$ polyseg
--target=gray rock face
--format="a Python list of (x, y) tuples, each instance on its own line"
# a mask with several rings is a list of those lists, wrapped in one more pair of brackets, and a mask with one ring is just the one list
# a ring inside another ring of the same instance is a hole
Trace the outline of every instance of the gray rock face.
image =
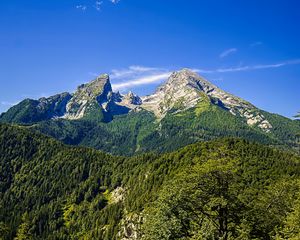
[(137, 96), (132, 93), (125, 95), (121, 95), (119, 92), (115, 93), (112, 90), (108, 74), (105, 74), (100, 76), (93, 81), (89, 83), (79, 86), (77, 90), (71, 99), (68, 103), (66, 113), (63, 117), (67, 119), (72, 120), (83, 118), (88, 112), (92, 108), (97, 108), (112, 115), (116, 115), (125, 114), (134, 109), (141, 104), (141, 99)]
[(180, 72), (174, 72), (170, 77), (167, 82), (158, 88), (156, 92), (152, 95), (148, 96), (142, 98), (143, 103), (142, 107), (146, 109), (155, 113), (159, 118), (163, 118), (168, 112), (174, 108), (179, 106), (181, 110), (185, 110), (197, 105), (198, 101), (201, 97), (200, 93), (199, 88), (194, 80), (196, 78), (191, 78), (191, 76), (197, 77), (195, 74), (187, 70), (184, 70)]
[(136, 111), (142, 108), (139, 107), (142, 105), (142, 100), (141, 98), (130, 91), (128, 94), (124, 95), (120, 95), (120, 100), (117, 104), (120, 106), (126, 107), (129, 111)]
[(134, 213), (135, 214), (127, 214), (127, 212), (125, 208), (125, 213), (123, 218), (120, 223), (120, 230), (118, 233), (118, 239), (125, 240), (135, 240), (142, 239), (142, 234), (141, 228), (143, 220), (142, 216), (138, 214)]
[(49, 119), (63, 116), (66, 112), (66, 106), (69, 100), (71, 99), (72, 95), (66, 92), (64, 93), (58, 94), (45, 99), (45, 97), (38, 99), (39, 103), (37, 106), (38, 112), (46, 112), (48, 116)]
[(102, 110), (106, 110), (106, 106), (111, 99), (112, 94), (112, 90), (108, 75), (106, 74), (98, 77), (90, 83), (80, 85), (77, 89), (73, 96), (68, 103), (66, 107), (66, 113), (64, 116), (64, 118), (72, 120), (82, 118), (90, 108), (96, 106), (102, 109)]
[[(126, 114), (131, 111), (138, 111), (142, 109), (152, 112), (156, 115), (158, 119), (163, 119), (167, 113), (178, 113), (197, 106), (202, 100), (209, 99), (210, 103), (221, 107), (234, 115), (242, 118), (249, 126), (256, 126), (266, 132), (272, 131), (272, 126), (260, 110), (250, 103), (242, 99), (224, 91), (198, 75), (189, 69), (182, 69), (184, 70), (172, 73), (167, 82), (159, 87), (154, 94), (147, 96), (141, 98), (131, 92), (127, 94), (123, 95), (118, 92), (113, 92), (108, 74), (101, 75), (89, 83), (80, 85), (74, 94), (64, 93), (47, 98), (42, 98), (38, 100), (28, 100), (28, 102), (20, 104), (20, 106), (13, 107), (9, 115), (8, 119), (12, 118), (20, 112), (25, 116), (18, 117), (27, 121), (33, 114), (34, 118), (29, 121), (33, 122), (56, 118), (63, 118), (71, 120), (80, 119), (88, 115), (92, 117), (96, 115), (99, 116), (94, 118), (102, 121), (104, 117), (109, 121), (116, 115)], [(37, 113), (24, 113), (19, 109), (25, 106), (31, 106), (27, 108), (33, 110)]]
[(0, 115), (0, 121), (11, 123), (28, 124), (36, 123), (42, 121), (58, 118), (64, 115), (66, 111), (66, 106), (71, 97), (70, 93), (61, 93), (63, 94), (58, 94), (48, 98), (41, 98), (37, 100), (27, 99), (24, 100), (12, 107), (6, 112)]
[(127, 101), (129, 105), (130, 104), (137, 105), (141, 105), (142, 103), (142, 102), (141, 98), (130, 91), (128, 94), (123, 97), (124, 101)]
[(142, 107), (154, 113), (158, 118), (162, 118), (170, 111), (175, 108), (177, 113), (196, 106), (203, 96), (208, 96), (214, 104), (221, 106), (232, 113), (230, 114), (241, 116), (250, 126), (256, 125), (266, 132), (271, 131), (272, 127), (268, 121), (255, 106), (244, 100), (226, 92), (217, 87), (195, 73), (188, 69), (184, 69), (181, 71), (173, 73), (165, 84), (158, 88), (156, 92), (152, 95), (141, 98), (143, 102)]

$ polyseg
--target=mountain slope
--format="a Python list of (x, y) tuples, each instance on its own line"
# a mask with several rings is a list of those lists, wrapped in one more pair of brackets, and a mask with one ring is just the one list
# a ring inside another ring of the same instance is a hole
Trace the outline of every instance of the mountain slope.
[(173, 73), (170, 77), (166, 84), (158, 88), (158, 90), (152, 95), (143, 98), (143, 107), (152, 111), (159, 116), (163, 116), (172, 110), (178, 112), (197, 106), (197, 105), (202, 98), (207, 98), (214, 104), (228, 111), (234, 115), (238, 115), (245, 119), (248, 125), (252, 126), (256, 125), (257, 126), (266, 132), (271, 132), (272, 126), (260, 112), (256, 107), (251, 104), (220, 89), (195, 73), (187, 69), (183, 69), (182, 71)]
[[(80, 86), (74, 94), (67, 94), (69, 101), (64, 101), (59, 114), (53, 114), (52, 110), (46, 110), (47, 114), (37, 114), (41, 100), (27, 100), (10, 109), (0, 117), (0, 122), (26, 124), (33, 129), (54, 137), (68, 144), (88, 146), (118, 155), (131, 155), (151, 151), (161, 152), (172, 151), (178, 148), (197, 141), (208, 140), (224, 136), (240, 137), (266, 144), (300, 151), (299, 142), (300, 127), (298, 122), (260, 110), (250, 103), (220, 89), (188, 69), (184, 69), (172, 74), (166, 83), (159, 87), (153, 95), (142, 97), (137, 96), (132, 93), (125, 95), (113, 92), (111, 86), (108, 75), (102, 75), (91, 82)], [(28, 105), (28, 101), (35, 102), (34, 106)]]
[(0, 120), (3, 122), (20, 123), (24, 124), (28, 124), (45, 120), (53, 119), (61, 117), (65, 114), (66, 110), (66, 106), (67, 102), (71, 99), (71, 95), (68, 93), (63, 93), (47, 98), (42, 98), (38, 100), (26, 99), (11, 108), (10, 108), (8, 112), (1, 115)]
[(141, 111), (116, 117), (110, 123), (103, 123), (80, 120), (81, 121), (68, 121), (62, 120), (42, 122), (30, 128), (54, 137), (68, 144), (88, 146), (118, 155), (132, 155), (150, 151), (161, 152), (168, 152), (198, 141), (205, 141), (224, 136), (230, 136), (241, 137), (266, 144), (280, 146), (284, 146), (285, 143), (256, 129), (250, 127), (231, 114), (217, 107), (209, 106), (207, 110), (202, 112), (200, 116), (197, 115), (198, 108), (189, 109), (180, 115), (167, 114), (162, 120), (158, 122), (153, 114), (146, 111)]
[[(299, 228), (288, 219), (297, 217), (300, 198), (300, 158), (295, 155), (238, 139), (223, 139), (191, 145), (170, 154), (158, 155), (151, 154), (130, 158), (113, 157), (91, 149), (66, 146), (50, 138), (32, 132), (23, 127), (0, 125), (0, 166), (1, 170), (0, 187), (0, 234), (5, 240), (22, 235), (26, 239), (168, 239), (193, 239), (201, 237), (219, 239), (226, 234), (226, 239), (270, 239), (276, 235), (283, 238), (299, 236)], [(201, 206), (205, 206), (205, 212), (200, 211)], [(223, 210), (227, 215), (219, 215)], [(224, 223), (225, 229), (218, 223)]]
[(67, 93), (58, 94), (47, 98), (42, 98), (38, 100), (26, 99), (10, 109), (5, 113), (1, 114), (0, 118), (0, 122), (23, 124), (32, 124), (47, 120), (54, 120), (59, 118), (71, 120), (86, 119), (91, 119), (96, 121), (105, 122), (111, 121), (114, 115), (125, 114), (138, 107), (141, 103), (140, 98), (132, 93), (126, 95), (122, 95), (119, 93), (114, 93), (112, 90), (108, 74), (100, 75), (100, 76), (88, 83), (80, 85), (73, 94)]

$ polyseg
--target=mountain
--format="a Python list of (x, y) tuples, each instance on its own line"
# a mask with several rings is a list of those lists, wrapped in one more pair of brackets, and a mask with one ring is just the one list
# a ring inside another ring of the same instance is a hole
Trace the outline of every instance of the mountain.
[(89, 148), (67, 146), (53, 139), (31, 131), (27, 127), (13, 126), (0, 124), (0, 239), (101, 239), (105, 240), (124, 239), (149, 239), (153, 240), (178, 239), (299, 239), (300, 233), (299, 223), (300, 203), (300, 160), (299, 156), (243, 140), (229, 138), (197, 143), (164, 155), (148, 154), (129, 158), (112, 156)]
[[(107, 74), (102, 75), (89, 83), (80, 85), (74, 94), (64, 93), (48, 98), (42, 98), (38, 100), (25, 100), (11, 109), (0, 118), (4, 121), (27, 124), (50, 119), (62, 118), (70, 120), (76, 120), (91, 117), (99, 116), (100, 121), (107, 119), (112, 120), (113, 115), (125, 114), (133, 110), (140, 109), (144, 109), (155, 114), (158, 119), (162, 119), (170, 112), (174, 114), (196, 107), (202, 101), (208, 100), (213, 104), (218, 106), (228, 111), (232, 114), (244, 118), (248, 125), (252, 126), (256, 125), (266, 132), (271, 132), (272, 126), (265, 117), (256, 107), (251, 104), (220, 89), (195, 73), (187, 69), (183, 69), (182, 71), (173, 73), (165, 84), (159, 87), (156, 92), (152, 95), (141, 98), (135, 95), (131, 92), (126, 95), (122, 95), (113, 91)], [(26, 116), (32, 113), (32, 107), (37, 117), (35, 118), (19, 117), (24, 114)]]
[(185, 69), (172, 73), (166, 83), (159, 87), (154, 94), (148, 96), (140, 97), (131, 92), (125, 95), (118, 92), (113, 92), (108, 75), (102, 75), (89, 83), (79, 86), (75, 93), (71, 94), (66, 93), (47, 98), (36, 100), (25, 100), (1, 115), (0, 122), (22, 124), (26, 124), (30, 128), (54, 137), (68, 144), (88, 146), (118, 155), (131, 155), (151, 151), (161, 152), (172, 151), (178, 148), (198, 141), (209, 140), (224, 136), (240, 137), (266, 144), (299, 151), (299, 137), (300, 129), (299, 122), (274, 114), (269, 113), (259, 109), (250, 103), (242, 99), (224, 91), (190, 70)]
[(259, 128), (266, 132), (271, 132), (272, 126), (261, 112), (256, 107), (240, 98), (234, 96), (220, 89), (195, 73), (187, 69), (172, 74), (166, 84), (158, 88), (154, 94), (143, 98), (143, 103), (142, 107), (155, 113), (159, 117), (163, 117), (171, 111), (176, 114), (180, 112), (197, 106), (202, 101), (208, 100), (213, 104), (220, 107), (234, 115), (244, 118), (248, 125), (253, 126), (255, 125)]
[(0, 119), (4, 122), (12, 122), (17, 123), (28, 124), (45, 120), (58, 118), (63, 116), (66, 111), (66, 106), (67, 102), (71, 99), (71, 94), (67, 93), (63, 93), (47, 98), (41, 98), (38, 100), (26, 99), (9, 109), (7, 113), (1, 115)]
[(131, 93), (127, 95), (122, 95), (119, 93), (112, 92), (112, 90), (108, 75), (104, 74), (89, 83), (80, 85), (74, 94), (66, 93), (59, 94), (48, 98), (43, 98), (36, 100), (26, 99), (10, 109), (9, 109), (7, 113), (2, 114), (1, 121), (22, 124), (31, 124), (46, 120), (55, 119), (59, 118), (64, 119), (73, 120), (89, 118), (93, 118), (96, 120), (107, 122), (112, 120), (113, 115), (124, 114), (141, 104), (139, 97)]

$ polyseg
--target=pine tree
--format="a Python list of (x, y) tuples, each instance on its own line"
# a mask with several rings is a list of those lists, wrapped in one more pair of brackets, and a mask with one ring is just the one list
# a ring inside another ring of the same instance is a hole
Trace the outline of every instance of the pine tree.
[(17, 234), (14, 240), (31, 240), (32, 238), (32, 236), (30, 232), (30, 222), (29, 217), (27, 212), (23, 214), (22, 218), (22, 222), (19, 227), (17, 231)]
[(9, 228), (4, 222), (0, 222), (0, 240), (2, 240), (6, 239), (6, 237), (8, 234), (10, 229)]

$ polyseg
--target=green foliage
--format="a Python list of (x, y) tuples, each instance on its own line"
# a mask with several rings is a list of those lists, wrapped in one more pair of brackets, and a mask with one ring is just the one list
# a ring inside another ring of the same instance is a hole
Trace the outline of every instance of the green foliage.
[[(143, 226), (144, 234), (143, 239), (270, 239), (276, 235), (276, 228), (284, 225), (289, 212), (294, 216), (293, 209), (297, 204), (295, 197), (300, 193), (299, 170), (299, 160), (288, 162), (286, 157), (273, 158), (279, 153), (262, 150), (260, 146), (253, 146), (247, 148), (240, 142), (230, 142), (217, 148), (210, 146), (207, 150), (212, 153), (204, 153), (205, 157), (196, 158), (191, 165), (181, 169), (177, 175), (169, 180), (158, 194), (158, 199), (149, 204), (144, 213), (145, 222)], [(299, 220), (297, 215), (292, 222), (292, 226), (297, 226)], [(194, 149), (189, 147), (190, 152)], [(284, 164), (289, 165), (284, 168)]]
[(112, 120), (112, 116), (108, 113), (105, 112), (96, 100), (93, 100), (88, 106), (86, 110), (87, 113), (85, 114), (83, 119), (85, 120), (97, 122), (108, 122)]
[[(220, 104), (217, 99), (209, 98), (203, 93), (198, 103), (194, 108), (176, 113), (177, 110), (183, 108), (183, 104), (180, 98), (173, 108), (163, 119), (159, 120), (151, 113), (144, 110), (130, 113), (121, 109), (117, 110), (116, 106), (107, 106), (112, 109), (112, 113), (104, 111), (95, 100), (90, 102), (87, 109), (87, 113), (82, 119), (69, 121), (64, 119), (56, 119), (48, 120), (56, 110), (53, 105), (48, 112), (49, 106), (45, 106), (44, 108), (38, 107), (39, 101), (30, 100), (28, 99), (13, 107), (6, 113), (0, 117), (0, 122), (11, 122), (25, 124), (29, 124), (31, 128), (62, 141), (67, 144), (85, 146), (95, 148), (116, 155), (130, 156), (148, 152), (155, 152), (160, 153), (173, 151), (181, 147), (200, 141), (205, 141), (215, 139), (221, 137), (239, 137), (264, 144), (270, 145), (285, 149), (290, 149), (299, 152), (300, 140), (300, 126), (299, 121), (289, 119), (278, 115), (262, 112), (266, 117), (273, 127), (271, 133), (266, 133), (256, 126), (250, 127), (243, 118), (233, 115)], [(127, 114), (121, 114), (116, 112), (121, 112)]]
[(16, 236), (14, 239), (15, 240), (28, 240), (32, 239), (32, 236), (30, 232), (30, 222), (29, 217), (27, 212), (23, 214), (22, 218), (22, 222), (18, 228)]
[[(124, 228), (127, 234), (137, 234), (139, 239), (269, 239), (276, 238), (280, 239), (296, 239), (299, 235), (299, 200), (300, 158), (296, 155), (238, 139), (222, 139), (190, 145), (174, 152), (161, 155), (149, 154), (135, 156), (130, 158), (111, 156), (92, 149), (66, 146), (48, 137), (29, 131), (27, 127), (0, 125), (0, 231), (3, 239), (31, 239), (99, 239), (110, 240), (124, 238)], [(120, 187), (124, 189), (124, 199), (117, 201), (114, 197), (114, 191)], [(129, 126), (134, 130), (142, 118), (133, 119)], [(126, 128), (119, 121), (119, 129)], [(143, 136), (149, 136), (146, 128)]]
[(96, 113), (83, 119), (70, 121), (61, 119), (41, 122), (30, 127), (60, 140), (67, 144), (86, 146), (94, 148), (117, 155), (123, 155), (130, 156), (148, 152), (155, 152), (159, 153), (170, 152), (190, 144), (200, 141), (205, 141), (215, 139), (221, 137), (240, 137), (249, 140), (286, 149), (289, 148), (299, 152), (300, 137), (300, 125), (298, 121), (294, 121), (280, 116), (270, 114), (268, 117), (274, 127), (271, 133), (267, 134), (256, 127), (251, 127), (246, 124), (243, 119), (233, 115), (220, 107), (210, 104), (208, 99), (203, 98), (196, 107), (176, 114), (169, 114), (163, 119), (158, 121), (153, 114), (146, 111), (134, 112), (119, 116), (115, 116), (113, 120), (108, 122), (102, 122), (96, 117), (104, 117), (100, 113)]
[(66, 107), (66, 103), (72, 96), (68, 93), (61, 93), (63, 94), (58, 94), (47, 99), (46, 98), (42, 98), (38, 100), (26, 99), (22, 101), (18, 104), (10, 108), (7, 112), (0, 115), (0, 122), (5, 122), (23, 124), (31, 124), (45, 120), (50, 119), (54, 117), (62, 116), (64, 112)]
[(262, 112), (267, 118), (273, 127), (271, 136), (274, 138), (279, 139), (281, 143), (285, 143), (289, 146), (299, 151), (299, 147), (300, 137), (299, 139), (300, 133), (300, 125), (298, 121), (296, 120), (291, 120), (282, 116), (275, 114), (271, 114), (266, 112)]
[[(278, 231), (276, 238), (277, 240), (286, 239), (295, 240), (300, 239), (300, 196), (298, 192), (298, 196), (297, 194), (296, 199), (291, 211), (288, 213), (286, 218), (284, 222), (284, 225), (279, 228)], [(299, 186), (299, 181), (298, 184)]]
[(37, 113), (37, 109), (38, 101), (29, 99), (25, 99), (17, 105), (12, 107), (7, 113), (5, 113), (1, 114), (0, 122), (4, 122), (22, 123), (25, 124), (40, 121), (41, 119)]
[(10, 230), (8, 226), (3, 222), (0, 222), (0, 240), (4, 240), (4, 239), (8, 238), (8, 237)]
[(236, 229), (238, 216), (232, 216), (232, 212), (237, 214), (242, 205), (236, 195), (237, 189), (229, 188), (235, 180), (233, 173), (234, 170), (232, 166), (218, 166), (214, 161), (210, 161), (200, 167), (195, 167), (190, 171), (184, 173), (180, 173), (171, 184), (166, 186), (161, 192), (158, 199), (153, 206), (146, 210), (146, 223), (144, 227), (145, 233), (144, 239), (177, 239), (193, 237), (204, 239), (216, 238), (219, 239), (228, 239), (231, 233)]
[(104, 123), (99, 121), (95, 121), (91, 118), (87, 118), (80, 120), (69, 121), (61, 119), (53, 121), (46, 121), (30, 127), (38, 131), (51, 136), (66, 143), (66, 144), (86, 146), (98, 149), (118, 155), (132, 155), (138, 152), (145, 152), (148, 148), (144, 149), (144, 138), (148, 139), (149, 137), (155, 129), (154, 123), (155, 119), (153, 115), (145, 111), (134, 114), (132, 113), (125, 115), (118, 116), (112, 121), (108, 123)]

